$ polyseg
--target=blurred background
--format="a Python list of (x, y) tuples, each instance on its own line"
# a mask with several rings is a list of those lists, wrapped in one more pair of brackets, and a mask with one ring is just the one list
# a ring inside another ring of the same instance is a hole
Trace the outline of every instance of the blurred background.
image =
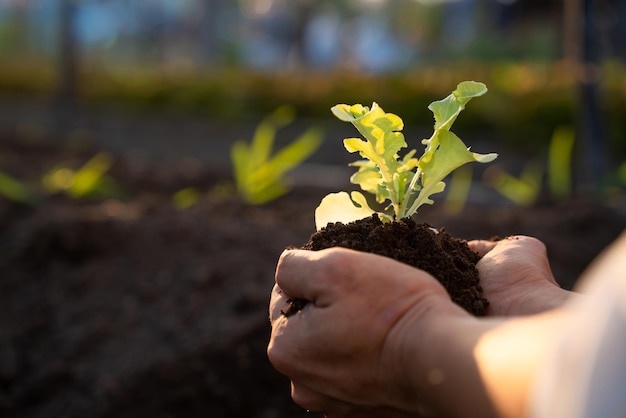
[[(256, 120), (284, 103), (294, 107), (300, 117), (329, 119), (329, 107), (338, 102), (380, 103), (387, 110), (400, 114), (411, 126), (430, 125), (430, 116), (424, 106), (449, 92), (461, 80), (472, 79), (485, 82), (492, 92), (465, 121), (505, 143), (528, 149), (544, 144), (558, 125), (567, 124), (579, 130), (579, 142), (592, 148), (582, 152), (594, 154), (591, 170), (603, 170), (606, 155), (623, 151), (624, 125), (619, 111), (624, 103), (625, 6), (617, 0), (536, 1), (532, 0), (289, 0), (141, 0), (3, 0), (0, 4), (0, 90), (3, 99), (2, 126), (10, 130), (17, 120), (19, 132), (54, 131), (65, 134), (78, 131), (98, 135), (92, 112), (115, 107), (126, 112), (165, 111), (240, 124)], [(42, 100), (53, 100), (54, 120), (19, 115)]]
[[(276, 260), (284, 247), (303, 244), (314, 230), (313, 210), (327, 192), (353, 189), (347, 164), (357, 158), (344, 150), (341, 139), (357, 134), (352, 127), (334, 118), (329, 109), (337, 103), (376, 103), (403, 118), (409, 148), (420, 149), (420, 140), (432, 135), (433, 117), (427, 105), (448, 95), (464, 79), (485, 82), (490, 92), (470, 103), (452, 129), (477, 153), (498, 152), (496, 162), (459, 169), (433, 207), (425, 209), (421, 219), (464, 239), (526, 233), (546, 242), (556, 279), (568, 289), (592, 259), (626, 227), (626, 2), (619, 0), (0, 0), (0, 365), (0, 417), (284, 417), (309, 416), (290, 402), (288, 382), (271, 368), (264, 353), (269, 333), (266, 310)], [(285, 150), (278, 160), (262, 159), (274, 154)]]
[[(557, 128), (564, 125), (576, 130), (576, 174), (583, 183), (599, 183), (619, 167), (626, 150), (624, 118), (620, 115), (625, 101), (626, 5), (616, 0), (537, 1), (533, 0), (236, 0), (141, 0), (3, 0), (0, 4), (0, 129), (23, 136), (46, 136), (101, 141), (104, 146), (152, 154), (186, 155), (216, 164), (227, 163), (231, 136), (249, 138), (254, 124), (281, 105), (291, 105), (301, 122), (307, 118), (334, 130), (339, 125), (331, 119), (329, 108), (336, 103), (370, 103), (375, 100), (388, 111), (399, 114), (418, 135), (428, 135), (432, 117), (425, 108), (430, 102), (448, 94), (462, 79), (486, 82), (491, 91), (458, 122), (469, 136), (479, 131), (478, 140), (494, 143), (491, 148), (511, 147), (528, 159), (543, 151)], [(346, 162), (341, 158), (340, 135), (327, 136), (318, 154), (323, 162)], [(172, 150), (170, 145), (174, 135), (181, 142)]]

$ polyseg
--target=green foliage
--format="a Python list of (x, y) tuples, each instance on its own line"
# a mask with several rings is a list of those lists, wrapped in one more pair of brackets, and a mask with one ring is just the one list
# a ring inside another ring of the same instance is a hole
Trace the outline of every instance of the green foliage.
[(520, 206), (530, 206), (536, 202), (539, 196), (541, 189), (541, 183), (544, 171), (542, 165), (532, 162), (528, 162), (524, 167), (519, 177), (516, 177), (499, 167), (493, 167), (486, 173), (485, 178), (486, 182), (503, 196)]
[(108, 154), (103, 152), (97, 154), (89, 160), (81, 167), (77, 171), (64, 164), (52, 169), (43, 176), (42, 181), (43, 188), (48, 194), (63, 193), (74, 199), (102, 196), (111, 196), (116, 194), (118, 190), (117, 186), (113, 180), (106, 175), (113, 163), (112, 157)]
[(0, 172), (0, 195), (12, 201), (22, 203), (31, 206), (36, 206), (40, 201), (40, 197), (29, 188), (25, 184), (18, 180), (1, 171)]
[(619, 168), (617, 169), (618, 177), (620, 181), (623, 185), (626, 185), (626, 162), (622, 162), (624, 163), (620, 164)]
[(551, 195), (557, 199), (562, 199), (570, 195), (572, 191), (572, 157), (575, 139), (575, 131), (570, 127), (561, 127), (555, 130), (550, 143), (548, 159), (548, 185)]
[(246, 203), (255, 205), (266, 203), (283, 195), (290, 190), (284, 175), (296, 167), (317, 150), (322, 141), (322, 135), (318, 129), (312, 128), (307, 131), (273, 155), (272, 150), (276, 134), (278, 129), (290, 123), (294, 117), (293, 109), (286, 107), (280, 107), (258, 125), (253, 138), (250, 144), (240, 141), (235, 142), (231, 149), (231, 158), (237, 190)]
[[(318, 72), (305, 70), (276, 72), (262, 72), (236, 67), (197, 68), (138, 65), (100, 66), (87, 60), (82, 64), (78, 75), (78, 101), (92, 109), (112, 104), (134, 112), (151, 112), (155, 110), (171, 112), (188, 112), (239, 124), (249, 115), (267, 114), (283, 103), (291, 104), (300, 116), (324, 119), (328, 117), (328, 103), (384, 103), (387, 110), (398, 112), (416, 128), (430, 125), (430, 115), (422, 110), (433, 100), (444, 96), (455, 80), (480, 80), (489, 85), (489, 94), (466, 110), (467, 114), (456, 123), (456, 129), (463, 132), (488, 132), (491, 137), (505, 139), (507, 147), (524, 152), (531, 152), (544, 144), (557, 125), (575, 125), (579, 98), (576, 73), (562, 61), (551, 62), (507, 60), (486, 63), (467, 60), (466, 54), (464, 59), (449, 63), (429, 61), (428, 65), (415, 66), (394, 74), (375, 74), (347, 70)], [(10, 102), (12, 97), (44, 99), (58, 90), (55, 67), (53, 60), (16, 55), (4, 57), (0, 69), (0, 94)], [(604, 61), (599, 68), (602, 73), (599, 98), (605, 124), (608, 150), (617, 160), (626, 157), (626, 118), (622, 117), (626, 102), (626, 64), (619, 61)]]
[(180, 210), (186, 209), (196, 204), (200, 198), (200, 192), (196, 188), (192, 187), (188, 187), (180, 190), (175, 193), (172, 197), (172, 203), (174, 207)]
[(498, 156), (492, 153), (483, 155), (471, 152), (461, 140), (450, 129), (460, 113), (471, 99), (485, 94), (488, 88), (482, 83), (468, 81), (460, 83), (455, 91), (445, 98), (430, 104), (429, 109), (433, 112), (435, 120), (434, 132), (430, 138), (422, 141), (426, 148), (420, 159), (415, 158), (416, 150), (410, 150), (400, 159), (399, 152), (408, 146), (402, 133), (403, 121), (397, 115), (385, 112), (375, 103), (369, 108), (358, 104), (350, 106), (343, 104), (332, 107), (332, 113), (341, 120), (352, 123), (365, 139), (349, 138), (344, 140), (345, 149), (351, 153), (357, 152), (365, 159), (351, 164), (359, 168), (351, 178), (351, 182), (360, 186), (362, 190), (373, 194), (379, 204), (389, 202), (382, 212), (377, 212), (369, 207), (364, 196), (358, 192), (353, 192), (350, 197), (344, 192), (328, 195), (316, 210), (316, 225), (319, 230), (330, 222), (344, 222), (361, 218), (375, 212), (385, 221), (413, 216), (422, 205), (433, 203), (431, 196), (444, 190), (445, 186), (443, 179), (456, 169), (470, 162), (488, 163)]
[(553, 134), (548, 149), (547, 164), (540, 164), (535, 161), (531, 161), (524, 166), (518, 178), (498, 167), (492, 167), (486, 174), (485, 179), (488, 184), (501, 194), (516, 204), (522, 206), (530, 206), (536, 203), (539, 198), (543, 185), (544, 171), (547, 171), (547, 186), (550, 198), (557, 201), (570, 197), (573, 191), (572, 178), (572, 157), (575, 139), (575, 133), (572, 128), (564, 126), (556, 129)]
[(119, 189), (114, 180), (106, 175), (113, 163), (112, 157), (106, 153), (98, 153), (77, 170), (72, 169), (69, 164), (65, 163), (58, 165), (42, 175), (41, 180), (41, 189), (32, 189), (20, 181), (0, 171), (0, 195), (10, 200), (32, 206), (42, 204), (46, 195), (62, 193), (73, 199), (110, 197), (119, 194)]

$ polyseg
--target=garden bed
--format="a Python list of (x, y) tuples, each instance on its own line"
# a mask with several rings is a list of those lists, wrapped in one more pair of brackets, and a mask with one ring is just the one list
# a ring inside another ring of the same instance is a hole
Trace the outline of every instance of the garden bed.
[[(252, 207), (214, 193), (205, 193), (196, 205), (184, 210), (174, 209), (170, 199), (177, 190), (192, 185), (207, 191), (220, 181), (228, 179), (228, 174), (205, 167), (188, 174), (178, 163), (165, 164), (147, 160), (136, 161), (127, 156), (114, 156), (115, 163), (110, 174), (125, 189), (122, 196), (98, 201), (79, 201), (60, 196), (49, 197), (40, 207), (32, 208), (0, 198), (0, 416), (11, 418), (66, 417), (247, 417), (311, 417), (291, 402), (288, 381), (273, 370), (264, 353), (270, 332), (267, 309), (275, 265), (283, 247), (303, 244), (314, 231), (313, 210), (328, 190), (301, 186), (288, 195), (265, 206)], [(464, 239), (521, 234), (536, 236), (546, 243), (556, 278), (568, 289), (596, 254), (626, 227), (626, 217), (586, 201), (567, 201), (558, 205), (523, 208), (507, 206), (469, 205), (461, 216), (448, 214), (435, 207), (424, 210), (422, 220)], [(98, 150), (88, 148), (74, 151), (42, 145), (26, 145), (7, 140), (0, 143), (5, 170), (28, 182), (55, 164), (70, 159), (86, 159)]]

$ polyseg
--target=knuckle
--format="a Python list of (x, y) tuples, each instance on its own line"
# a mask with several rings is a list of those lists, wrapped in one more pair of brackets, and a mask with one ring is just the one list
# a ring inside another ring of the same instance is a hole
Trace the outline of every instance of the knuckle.
[(332, 281), (332, 277), (340, 276), (348, 276), (352, 275), (352, 264), (351, 251), (344, 248), (335, 247), (327, 250), (322, 250), (324, 253), (319, 260), (316, 279), (320, 281)]
[(515, 236), (509, 237), (509, 240), (515, 240), (516, 244), (529, 248), (531, 248), (535, 251), (539, 253), (546, 253), (546, 246), (542, 241), (537, 238), (521, 235)]
[(286, 354), (281, 345), (276, 343), (275, 341), (271, 341), (267, 348), (267, 356), (270, 362), (274, 368), (282, 374), (289, 376), (291, 367)]
[(292, 383), (292, 390), (291, 394), (292, 398), (296, 404), (305, 409), (309, 411), (322, 411), (325, 409), (324, 404), (320, 398), (320, 397), (316, 395), (310, 391), (303, 388), (296, 383)]

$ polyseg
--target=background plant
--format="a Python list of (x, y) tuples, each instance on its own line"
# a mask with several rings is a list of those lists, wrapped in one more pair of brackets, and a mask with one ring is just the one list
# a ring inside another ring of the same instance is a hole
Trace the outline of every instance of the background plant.
[(113, 163), (113, 159), (111, 155), (104, 152), (96, 154), (83, 165), (77, 169), (72, 168), (69, 164), (63, 163), (44, 174), (42, 181), (42, 185), (45, 192), (49, 194), (62, 193), (66, 194), (70, 198), (77, 199), (89, 197), (99, 197), (114, 196), (118, 194), (119, 188), (113, 179), (106, 175)]
[(27, 186), (26, 184), (19, 180), (0, 170), (0, 195), (11, 201), (22, 203), (31, 206), (35, 206), (40, 203), (41, 197)]
[(291, 123), (294, 118), (294, 112), (292, 108), (284, 106), (277, 109), (260, 123), (256, 129), (252, 140), (249, 144), (243, 141), (236, 141), (231, 147), (231, 159), (235, 184), (239, 194), (245, 202), (253, 205), (266, 203), (283, 195), (289, 191), (289, 185), (285, 175), (295, 168), (316, 151), (322, 141), (321, 132), (316, 128), (311, 128), (278, 151), (273, 154), (273, 147), (277, 130)]
[(547, 178), (545, 186), (550, 198), (555, 201), (559, 201), (571, 196), (573, 192), (572, 167), (575, 133), (572, 128), (564, 126), (556, 129), (551, 138), (548, 148), (547, 162), (543, 164), (535, 160), (530, 161), (524, 165), (518, 178), (500, 167), (492, 166), (485, 174), (485, 182), (502, 195), (520, 206), (529, 206), (535, 204), (538, 200), (544, 187), (543, 177)]
[(120, 193), (120, 189), (114, 179), (107, 175), (113, 163), (113, 157), (104, 151), (95, 155), (76, 170), (70, 162), (63, 162), (42, 174), (40, 188), (28, 186), (25, 182), (19, 180), (0, 170), (0, 195), (12, 201), (32, 206), (36, 206), (44, 202), (47, 196), (58, 194), (63, 194), (73, 199), (117, 197)]

